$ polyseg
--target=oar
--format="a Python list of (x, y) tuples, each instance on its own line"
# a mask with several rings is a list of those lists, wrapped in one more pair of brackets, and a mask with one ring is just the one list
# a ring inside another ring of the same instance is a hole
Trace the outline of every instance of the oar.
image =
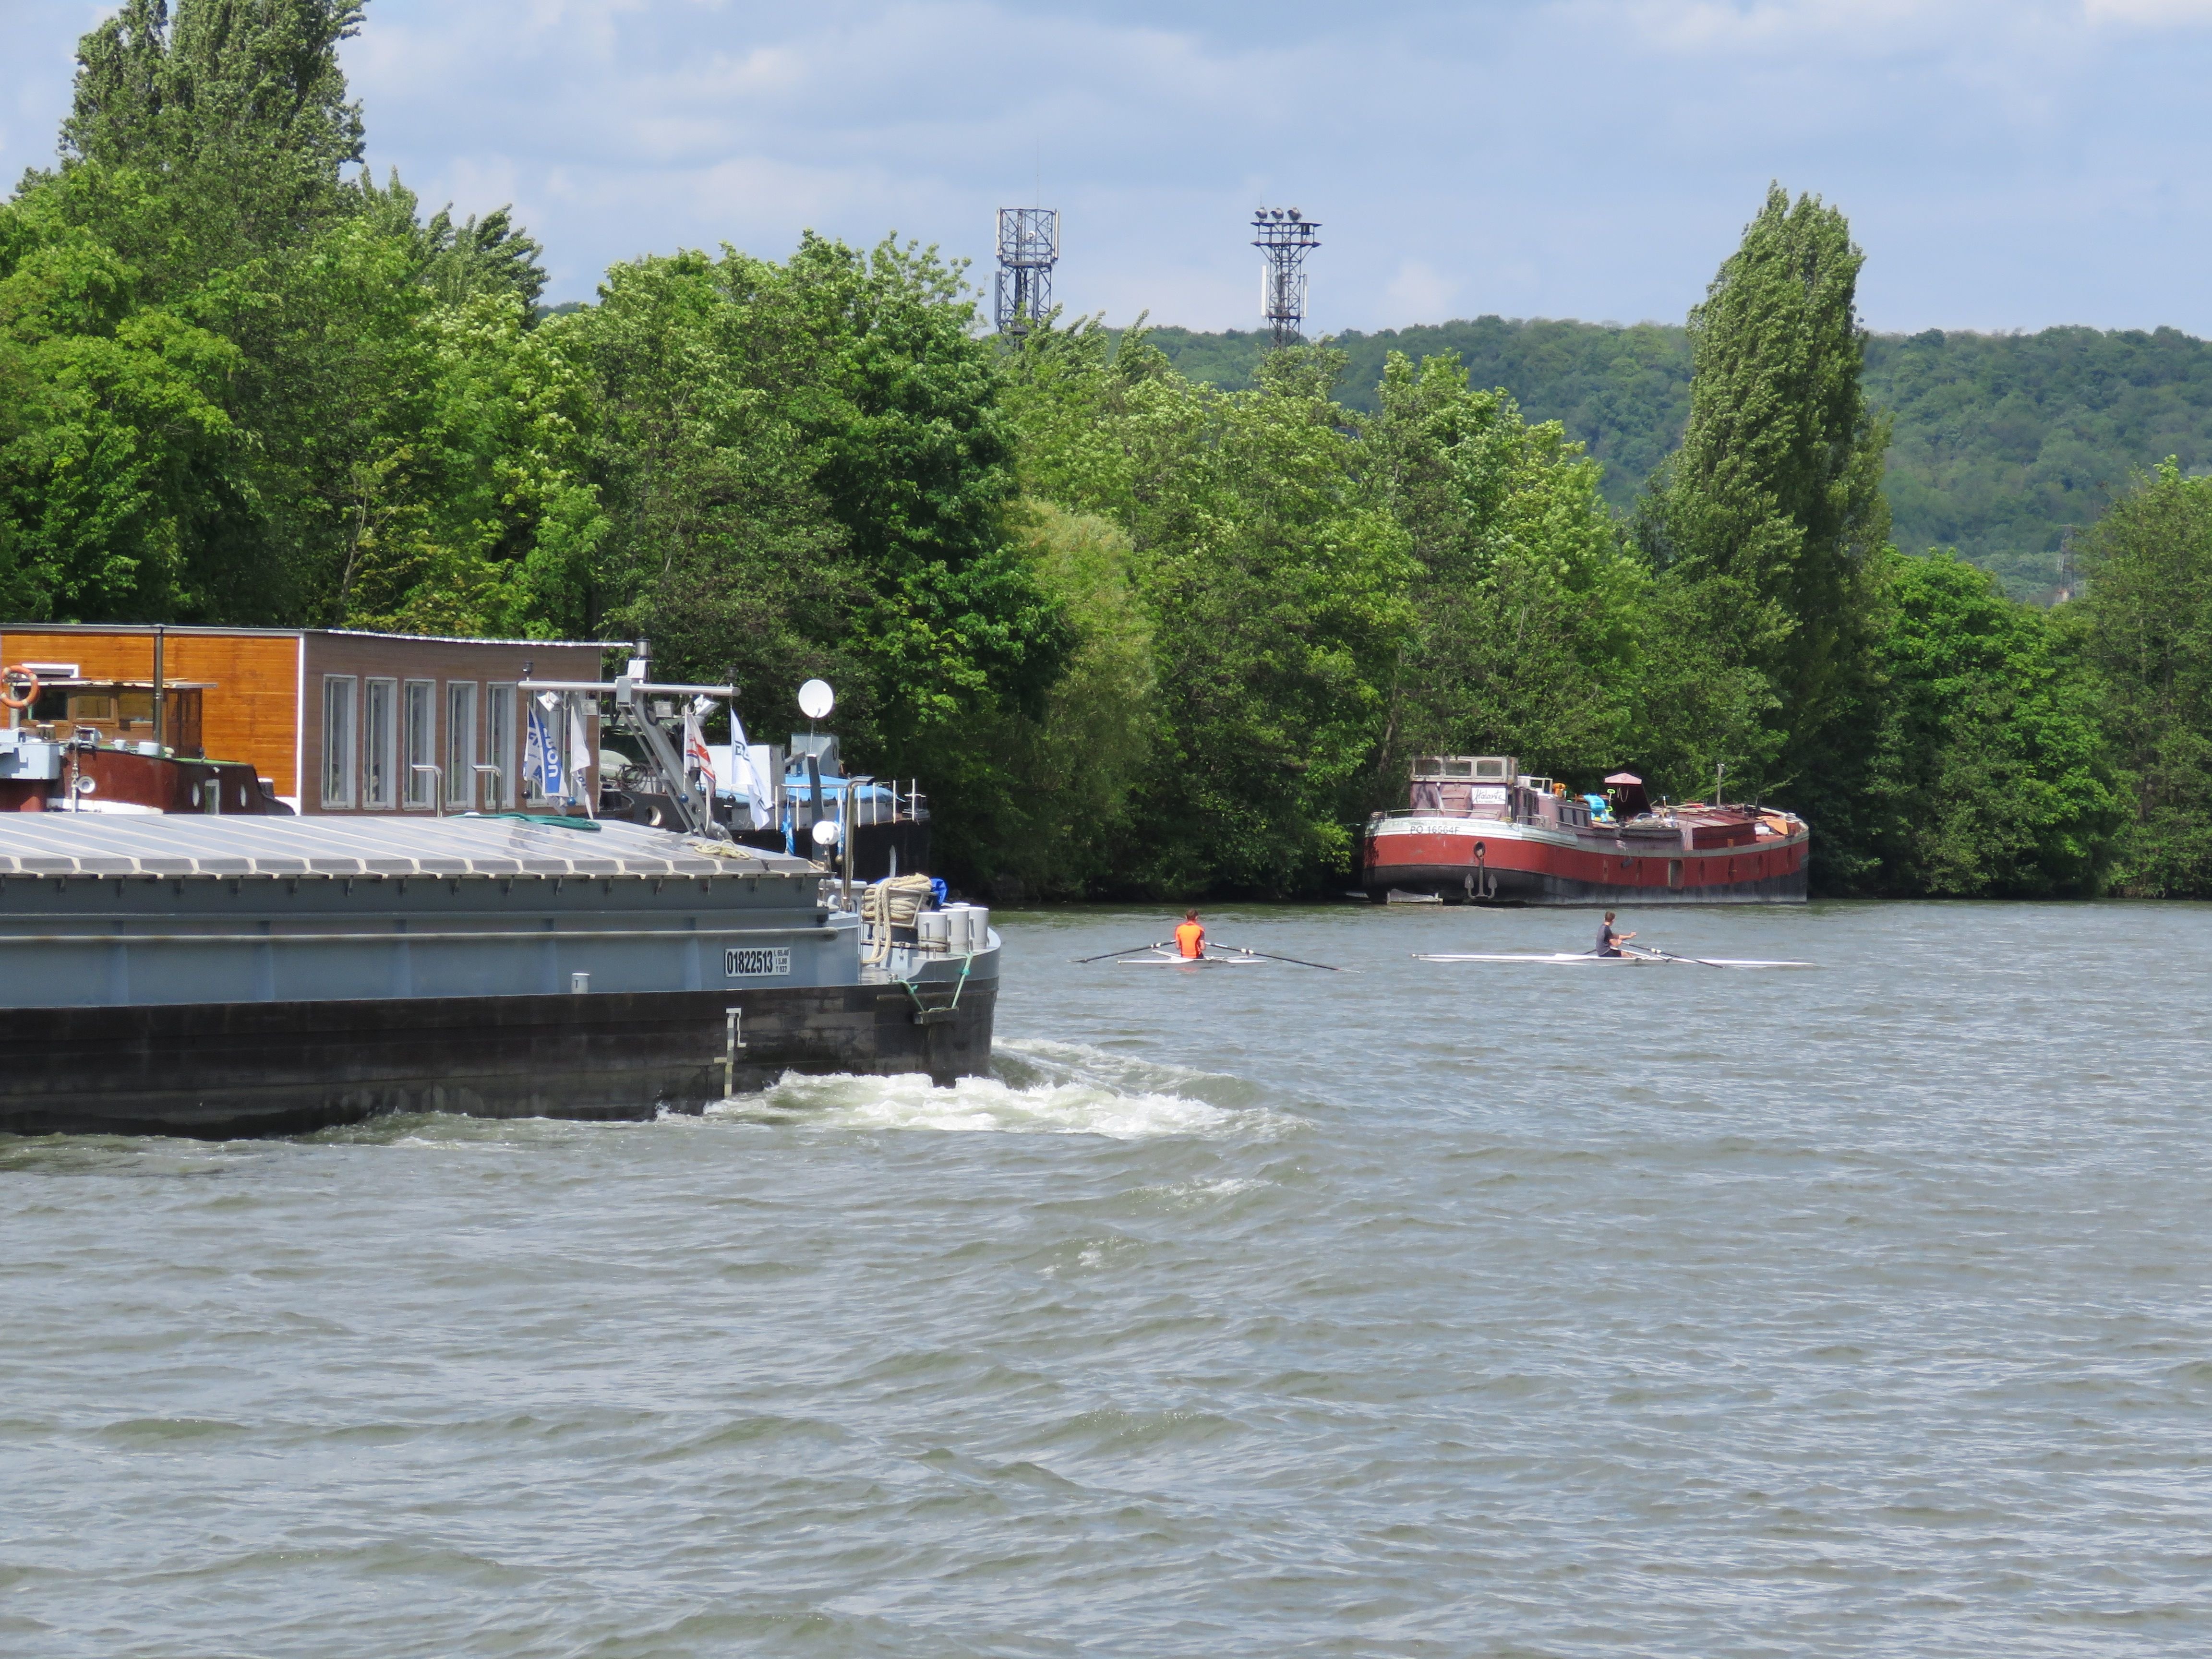
[(1680, 956), (1654, 948), (1624, 945), (1622, 949), (1630, 954), (1643, 956), (1649, 959), (1719, 967), (1718, 963)]
[(1087, 963), (1152, 950), (1158, 950), (1167, 948), (1164, 942), (1134, 946), (1089, 957), (1073, 959), (1076, 964)]
[(1242, 955), (1330, 971), (1344, 971), (1340, 968), (1285, 957), (1270, 955), (1244, 947), (1218, 942), (1214, 947)]

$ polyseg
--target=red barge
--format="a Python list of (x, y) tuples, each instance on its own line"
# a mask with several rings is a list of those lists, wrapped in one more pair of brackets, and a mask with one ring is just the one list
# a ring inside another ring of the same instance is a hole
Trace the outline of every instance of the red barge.
[(1376, 902), (1397, 894), (1425, 900), (1507, 905), (1794, 903), (1806, 901), (1809, 828), (1794, 814), (1769, 808), (1696, 803), (1652, 807), (1640, 780), (1624, 772), (1608, 779), (1605, 795), (1574, 795), (1549, 778), (1522, 774), (1511, 757), (1421, 757), (1415, 761), (1407, 809), (1373, 814), (1362, 834), (1362, 885)]

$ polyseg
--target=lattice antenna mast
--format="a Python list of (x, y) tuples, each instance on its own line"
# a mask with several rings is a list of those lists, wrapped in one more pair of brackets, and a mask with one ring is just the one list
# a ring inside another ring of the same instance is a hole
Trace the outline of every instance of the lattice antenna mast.
[(1052, 311), (1051, 281), (1060, 250), (1057, 211), (1038, 208), (1009, 208), (998, 210), (995, 322), (998, 332), (1019, 337), (1025, 334)]
[(1273, 345), (1279, 349), (1300, 341), (1307, 294), (1307, 279), (1304, 268), (1306, 255), (1319, 245), (1319, 222), (1304, 219), (1295, 208), (1287, 210), (1258, 210), (1252, 222), (1257, 234), (1253, 245), (1263, 251), (1262, 315), (1269, 329)]

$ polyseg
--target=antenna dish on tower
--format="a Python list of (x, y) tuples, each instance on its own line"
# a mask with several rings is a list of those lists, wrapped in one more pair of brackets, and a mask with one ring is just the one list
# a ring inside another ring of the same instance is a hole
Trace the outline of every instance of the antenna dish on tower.
[(1304, 221), (1296, 208), (1289, 210), (1258, 209), (1252, 223), (1258, 234), (1252, 245), (1263, 251), (1262, 313), (1274, 347), (1285, 347), (1300, 341), (1308, 286), (1304, 264), (1306, 255), (1319, 245), (1319, 222)]

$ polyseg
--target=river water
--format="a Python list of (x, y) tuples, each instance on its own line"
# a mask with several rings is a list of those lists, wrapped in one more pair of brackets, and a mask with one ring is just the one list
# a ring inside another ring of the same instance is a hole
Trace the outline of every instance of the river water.
[(1214, 912), (1215, 936), (1357, 969), (1076, 967), (1068, 959), (1165, 933), (1157, 912), (1010, 915), (999, 1077), (938, 1093), (914, 1080), (795, 1079), (725, 1115), (626, 1127), (416, 1118), (276, 1144), (0, 1139), (0, 1646), (10, 1656), (1406, 1655), (2185, 1655), (2212, 1648), (2211, 912), (2193, 906), (1816, 906), (1797, 911), (1636, 913), (1624, 924), (1673, 949), (1815, 961), (1802, 972), (1421, 964), (1413, 951), (1581, 949), (1594, 915), (1345, 908)]

